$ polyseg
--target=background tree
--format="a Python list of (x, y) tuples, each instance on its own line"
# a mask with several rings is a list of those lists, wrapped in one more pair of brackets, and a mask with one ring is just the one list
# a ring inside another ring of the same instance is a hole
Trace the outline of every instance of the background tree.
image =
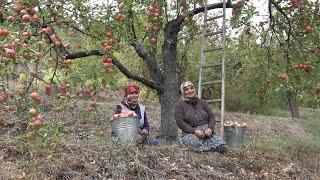
[[(305, 93), (311, 90), (313, 95), (317, 100), (317, 82), (319, 79), (319, 47), (317, 43), (319, 40), (319, 1), (302, 1), (298, 0), (286, 1), (280, 1), (268, 0), (268, 6), (269, 20), (261, 22), (257, 25), (253, 24), (250, 18), (258, 13), (252, 4), (248, 3), (242, 8), (235, 8), (233, 14), (235, 15), (233, 21), (234, 27), (240, 27), (246, 25), (244, 33), (252, 39), (260, 38), (261, 47), (266, 49), (266, 58), (259, 62), (260, 68), (266, 69), (269, 75), (272, 79), (268, 79), (268, 84), (272, 84), (277, 86), (269, 86), (269, 88), (273, 87), (273, 92), (284, 92), (292, 115), (292, 117), (299, 117), (299, 102), (303, 97)], [(260, 73), (266, 71), (258, 71)]]

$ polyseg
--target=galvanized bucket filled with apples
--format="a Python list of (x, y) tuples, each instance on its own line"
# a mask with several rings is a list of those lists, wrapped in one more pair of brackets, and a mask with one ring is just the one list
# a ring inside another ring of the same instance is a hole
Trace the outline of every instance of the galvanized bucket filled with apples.
[(110, 120), (114, 135), (120, 140), (120, 142), (127, 144), (131, 144), (136, 142), (137, 137), (139, 128), (139, 120), (135, 112), (133, 111), (122, 110), (120, 114), (114, 114), (111, 118)]
[(241, 147), (241, 146), (243, 143), (245, 131), (247, 124), (245, 123), (232, 122), (226, 121), (224, 124), (224, 134), (227, 145), (233, 147)]

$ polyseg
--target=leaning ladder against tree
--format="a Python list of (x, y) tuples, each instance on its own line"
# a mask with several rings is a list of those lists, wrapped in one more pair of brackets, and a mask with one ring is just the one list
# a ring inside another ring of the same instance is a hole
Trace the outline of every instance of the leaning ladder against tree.
[[(219, 85), (221, 89), (219, 95), (221, 96), (218, 98), (211, 98), (206, 100), (206, 102), (211, 103), (220, 103), (220, 108), (221, 136), (223, 136), (223, 128), (225, 105), (225, 68), (226, 46), (226, 0), (223, 0), (222, 15), (221, 13), (212, 17), (208, 17), (208, 0), (205, 0), (204, 12), (203, 31), (201, 47), (200, 67), (198, 89), (198, 95), (200, 99), (202, 96), (202, 92), (205, 85), (206, 89), (210, 88), (213, 89), (215, 85)], [(222, 18), (222, 27), (215, 28), (210, 28), (208, 22), (217, 20)], [(219, 58), (213, 53), (218, 52)], [(216, 70), (221, 66), (221, 72)], [(218, 78), (215, 73), (219, 72)], [(209, 43), (211, 47), (207, 47), (208, 42)], [(215, 39), (214, 36), (220, 36)], [(209, 29), (214, 29), (210, 31)], [(214, 42), (209, 42), (210, 40)], [(208, 77), (211, 76), (211, 78)]]

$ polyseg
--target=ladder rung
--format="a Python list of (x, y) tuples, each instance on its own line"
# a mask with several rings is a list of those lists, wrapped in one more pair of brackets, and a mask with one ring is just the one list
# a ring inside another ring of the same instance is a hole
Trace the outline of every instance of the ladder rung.
[(220, 15), (206, 19), (206, 21), (210, 21), (221, 18), (225, 15)]
[(213, 35), (222, 34), (224, 32), (221, 30), (213, 32), (209, 33), (206, 33), (205, 36), (212, 36)]
[(208, 81), (201, 83), (204, 85), (217, 84), (223, 82), (220, 80), (214, 80), (212, 81)]
[(204, 52), (208, 52), (217, 50), (221, 50), (222, 48), (222, 46), (216, 46), (218, 47), (214, 47), (209, 49), (205, 49)]
[(219, 99), (218, 99), (204, 100), (208, 103), (212, 103), (221, 102), (221, 98)]
[(206, 64), (208, 65), (203, 65), (203, 68), (208, 68), (213, 67), (222, 66), (222, 64)]

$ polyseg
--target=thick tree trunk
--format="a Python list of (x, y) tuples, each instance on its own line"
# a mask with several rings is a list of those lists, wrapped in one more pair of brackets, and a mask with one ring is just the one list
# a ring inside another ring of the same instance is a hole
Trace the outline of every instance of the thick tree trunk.
[(164, 42), (162, 47), (163, 63), (164, 80), (161, 84), (162, 88), (162, 93), (159, 93), (159, 99), (161, 106), (161, 118), (160, 131), (160, 135), (168, 139), (176, 139), (178, 134), (178, 129), (174, 117), (174, 108), (175, 104), (179, 98), (179, 89), (177, 71), (177, 51), (178, 33), (180, 29), (181, 22), (177, 21), (172, 21), (167, 24), (164, 30)]
[(286, 94), (288, 102), (290, 108), (291, 114), (293, 118), (299, 118), (299, 104), (296, 98), (296, 93), (288, 91), (287, 90)]
[(179, 100), (179, 96), (176, 85), (177, 84), (176, 82), (173, 84), (166, 81), (167, 83), (166, 89), (164, 90), (163, 94), (159, 94), (159, 99), (161, 106), (161, 117), (160, 132), (160, 136), (169, 139), (173, 139), (174, 141), (177, 137), (178, 133), (178, 129), (175, 120), (174, 115), (174, 111), (175, 103)]

